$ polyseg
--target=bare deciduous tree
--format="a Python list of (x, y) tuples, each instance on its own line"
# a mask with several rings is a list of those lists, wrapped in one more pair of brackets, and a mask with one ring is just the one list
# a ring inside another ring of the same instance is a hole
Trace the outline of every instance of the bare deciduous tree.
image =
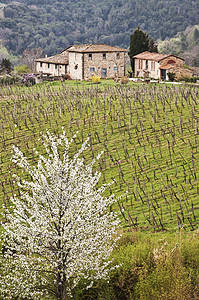
[(33, 71), (34, 71), (35, 63), (35, 59), (37, 58), (41, 58), (43, 55), (43, 50), (40, 48), (37, 48), (33, 49), (25, 49), (22, 54), (21, 62), (26, 65)]

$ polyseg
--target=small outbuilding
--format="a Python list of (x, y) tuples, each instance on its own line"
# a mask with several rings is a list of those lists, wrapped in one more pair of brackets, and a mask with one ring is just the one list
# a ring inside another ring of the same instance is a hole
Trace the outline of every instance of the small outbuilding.
[(167, 54), (153, 53), (147, 51), (139, 54), (133, 57), (134, 58), (135, 66), (135, 76), (137, 77), (141, 77), (146, 78), (146, 73), (148, 78), (149, 77), (156, 79), (160, 79), (167, 80), (169, 79), (168, 75), (169, 71), (171, 73), (175, 73), (175, 77), (177, 78), (188, 77), (192, 77), (194, 73), (194, 71), (190, 68), (186, 68), (184, 65), (184, 59), (178, 56), (171, 54)]

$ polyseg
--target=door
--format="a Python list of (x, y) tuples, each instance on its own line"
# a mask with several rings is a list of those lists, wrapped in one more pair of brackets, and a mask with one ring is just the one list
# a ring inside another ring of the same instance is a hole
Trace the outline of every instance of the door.
[(68, 65), (69, 64), (65, 65), (65, 74), (69, 73), (68, 72)]
[(166, 80), (166, 70), (162, 69), (161, 70), (161, 78), (162, 80)]
[(107, 76), (107, 69), (106, 68), (102, 68), (101, 76), (102, 78), (106, 78)]

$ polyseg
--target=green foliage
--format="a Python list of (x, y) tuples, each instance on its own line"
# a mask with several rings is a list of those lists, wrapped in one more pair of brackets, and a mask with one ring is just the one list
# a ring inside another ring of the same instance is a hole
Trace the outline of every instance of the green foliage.
[(173, 82), (175, 79), (175, 73), (171, 72), (168, 72), (168, 77), (170, 82), (171, 80)]
[(51, 55), (59, 52), (76, 41), (78, 43), (106, 43), (121, 46), (127, 48), (129, 45), (129, 35), (136, 29), (139, 23), (142, 29), (150, 33), (156, 40), (174, 36), (177, 32), (182, 31), (189, 25), (195, 25), (198, 21), (198, 8), (197, 1), (184, 1), (176, 0), (172, 1), (154, 0), (147, 1), (143, 0), (123, 0), (117, 1), (113, 0), (89, 1), (91, 0), (69, 1), (63, 0), (51, 1), (43, 1), (24, 0), (16, 1), (2, 0), (1, 2), (6, 4), (3, 10), (4, 18), (0, 18), (0, 26), (2, 29), (2, 34), (7, 48), (18, 54), (22, 54), (23, 50), (27, 48), (33, 49), (39, 47), (45, 50), (45, 54)]
[(178, 79), (178, 81), (182, 81), (192, 83), (196, 83), (199, 79), (199, 77), (182, 77)]
[[(70, 138), (78, 131), (73, 151), (77, 150), (87, 136), (91, 136), (91, 143), (85, 155), (85, 160), (89, 162), (93, 154), (105, 150), (96, 168), (102, 172), (102, 183), (110, 182), (114, 177), (115, 183), (111, 188), (110, 192), (119, 195), (125, 191), (129, 191), (128, 195), (111, 209), (119, 211), (122, 223), (127, 230), (120, 240), (113, 256), (115, 264), (122, 264), (121, 268), (111, 271), (109, 282), (101, 281), (95, 282), (92, 290), (85, 290), (84, 278), (74, 292), (74, 299), (101, 300), (129, 300), (158, 299), (162, 300), (187, 299), (197, 300), (198, 296), (199, 268), (199, 246), (198, 231), (193, 231), (198, 225), (198, 186), (197, 182), (198, 166), (198, 125), (197, 127), (198, 90), (197, 86), (183, 85), (178, 86), (170, 85), (139, 85), (129, 82), (128, 87), (118, 85), (114, 87), (114, 82), (102, 80), (101, 85), (94, 85), (89, 82), (66, 81), (63, 85), (59, 82), (46, 83), (30, 87), (10, 86), (6, 87), (2, 86), (0, 90), (1, 131), (1, 172), (0, 201), (9, 207), (9, 199), (12, 194), (18, 194), (18, 189), (8, 171), (13, 167), (12, 172), (22, 176), (26, 176), (12, 166), (10, 160), (13, 144), (18, 145), (34, 165), (36, 158), (32, 151), (33, 147), (39, 150), (43, 147), (43, 140), (37, 141), (41, 131), (52, 130), (58, 135), (62, 132), (62, 125)], [(168, 232), (173, 232), (176, 236), (170, 236)], [(191, 229), (193, 234), (186, 233)], [(131, 233), (131, 229), (136, 231)]]
[(107, 300), (111, 299), (122, 300), (178, 300), (197, 299), (197, 294), (199, 291), (197, 284), (199, 277), (198, 262), (199, 264), (199, 244), (197, 231), (191, 235), (183, 235), (182, 232), (174, 237), (166, 239), (158, 239), (158, 236), (143, 236), (138, 232), (126, 233), (119, 242), (118, 246), (113, 255), (114, 260), (114, 264), (121, 264), (121, 266), (110, 274), (109, 282), (102, 281), (93, 283), (95, 284), (89, 291), (85, 291), (83, 281), (76, 289), (74, 295), (76, 300), (84, 299)]
[(77, 149), (87, 136), (91, 136), (91, 144), (85, 155), (89, 162), (94, 154), (105, 150), (96, 167), (102, 174), (100, 183), (109, 183), (115, 178), (115, 182), (108, 193), (114, 193), (117, 197), (127, 191), (127, 196), (111, 208), (120, 212), (122, 225), (134, 228), (140, 228), (144, 231), (151, 232), (166, 230), (172, 232), (184, 225), (187, 230), (194, 230), (198, 225), (198, 202), (197, 177), (199, 164), (197, 141), (198, 132), (197, 109), (198, 87), (194, 86), (153, 84), (138, 84), (131, 82), (126, 85), (115, 85), (114, 81), (101, 80), (100, 85), (95, 85), (90, 82), (84, 82), (69, 80), (64, 83), (58, 82), (46, 83), (29, 87), (1, 87), (0, 92), (1, 97), (0, 108), (2, 121), (0, 126), (2, 150), (1, 155), (1, 165), (2, 183), (0, 187), (1, 203), (5, 202), (7, 206), (11, 195), (19, 192), (8, 172), (11, 167), (10, 158), (13, 144), (19, 146), (29, 159), (35, 161), (35, 157), (32, 153), (32, 148), (40, 148), (42, 144), (38, 139), (42, 131), (54, 129), (58, 136), (63, 125), (70, 139), (79, 130), (75, 144)]
[(21, 77), (18, 75), (12, 75), (6, 74), (2, 76), (0, 76), (0, 85), (12, 85), (16, 83), (22, 82), (22, 77)]
[(139, 26), (138, 27), (130, 37), (130, 43), (129, 54), (131, 62), (131, 66), (134, 73), (134, 61), (133, 56), (134, 56), (142, 52), (150, 50), (149, 49), (149, 41), (148, 34), (141, 30)]
[(4, 60), (3, 58), (0, 66), (2, 72), (5, 72), (9, 74), (10, 73), (11, 73), (12, 68), (11, 67), (11, 63), (8, 59), (4, 58)]
[(196, 41), (196, 43), (199, 39), (199, 32), (198, 28), (195, 28), (194, 31), (194, 41)]
[(149, 50), (148, 48), (149, 52), (153, 52), (158, 53), (158, 45), (156, 44), (155, 43), (153, 38), (152, 37), (149, 41)]
[(15, 66), (14, 69), (15, 73), (17, 74), (21, 74), (30, 73), (31, 71), (31, 69), (26, 65), (17, 65), (19, 66)]
[(175, 36), (170, 39), (166, 39), (162, 41), (160, 40), (158, 43), (158, 49), (160, 53), (163, 53), (170, 54), (170, 53), (181, 56), (185, 59), (186, 63), (187, 64), (193, 66), (199, 66), (199, 58), (198, 60), (199, 54), (198, 38), (199, 34), (199, 25), (196, 25), (192, 26), (188, 26), (185, 31), (181, 32), (178, 32)]

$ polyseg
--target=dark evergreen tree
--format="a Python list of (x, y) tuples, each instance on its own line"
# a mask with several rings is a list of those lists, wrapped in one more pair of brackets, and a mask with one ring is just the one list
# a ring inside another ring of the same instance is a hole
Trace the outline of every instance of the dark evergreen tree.
[(194, 34), (194, 41), (198, 41), (199, 37), (199, 30), (196, 28), (195, 27)]
[(0, 67), (1, 71), (4, 72), (8, 73), (9, 74), (10, 73), (12, 69), (11, 66), (11, 62), (7, 59), (2, 59), (2, 61)]
[(130, 46), (129, 53), (131, 64), (132, 71), (134, 72), (134, 61), (133, 56), (134, 56), (142, 52), (150, 50), (149, 49), (149, 39), (148, 34), (141, 30), (139, 26), (138, 27), (130, 37)]
[(157, 44), (155, 44), (154, 40), (152, 37), (149, 41), (149, 52), (154, 52), (158, 53), (158, 48)]

